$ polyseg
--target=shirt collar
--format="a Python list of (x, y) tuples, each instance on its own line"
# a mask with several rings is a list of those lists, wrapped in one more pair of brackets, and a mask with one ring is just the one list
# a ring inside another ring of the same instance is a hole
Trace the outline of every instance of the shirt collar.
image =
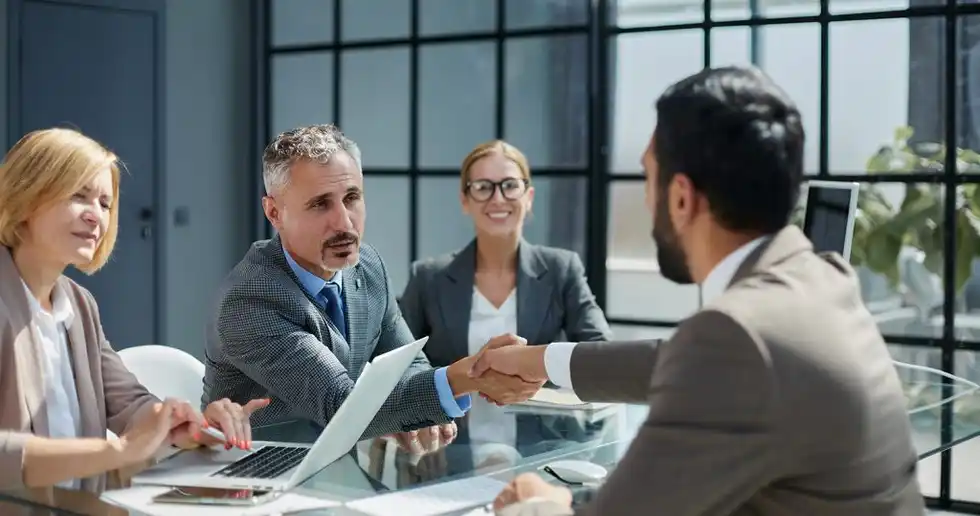
[(319, 295), (328, 282), (337, 285), (338, 290), (342, 291), (343, 285), (342, 271), (336, 271), (333, 277), (328, 281), (308, 271), (299, 265), (285, 248), (283, 248), (284, 255), (289, 266), (296, 276), (302, 288), (311, 296), (315, 298)]
[(701, 285), (702, 303), (707, 303), (719, 295), (724, 292), (736, 272), (748, 255), (766, 240), (769, 236), (763, 236), (755, 239), (745, 244), (728, 255), (713, 268)]
[[(66, 328), (70, 327), (74, 319), (74, 311), (70, 302), (66, 294), (60, 286), (56, 283), (52, 291), (52, 309), (50, 314), (56, 323), (63, 324)], [(47, 313), (30, 290), (26, 283), (22, 280), (26, 295), (33, 314)]]

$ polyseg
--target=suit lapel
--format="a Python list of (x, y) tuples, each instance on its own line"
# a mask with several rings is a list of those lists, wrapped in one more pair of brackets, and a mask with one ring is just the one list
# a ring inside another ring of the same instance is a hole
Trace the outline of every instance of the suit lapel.
[(531, 344), (538, 344), (538, 335), (548, 310), (553, 286), (544, 278), (548, 270), (544, 261), (540, 256), (535, 247), (522, 240), (518, 249), (517, 290), (517, 310), (518, 316), (517, 327), (518, 335), (526, 339)]
[[(345, 317), (349, 339), (348, 343), (350, 352), (351, 371), (359, 375), (366, 359), (365, 354), (373, 351), (368, 349), (368, 336), (365, 332), (368, 327), (368, 320), (366, 292), (363, 286), (362, 270), (360, 266), (356, 266), (343, 272), (343, 294), (345, 309)], [(332, 336), (336, 337), (340, 335), (331, 323), (330, 327)]]
[[(93, 335), (92, 340), (97, 333), (91, 331), (86, 335), (86, 322), (94, 320), (87, 312), (87, 308), (77, 296), (68, 294), (75, 316), (71, 324), (67, 329), (72, 369), (74, 375), (79, 407), (82, 436), (98, 438), (104, 437), (103, 428), (104, 409), (97, 401), (97, 395), (95, 391), (90, 364), (97, 363), (101, 368), (101, 343), (92, 347), (96, 356), (90, 357), (87, 344), (89, 340), (88, 335)], [(65, 281), (61, 280), (59, 286), (67, 293), (71, 292), (66, 288)]]
[(447, 328), (447, 337), (456, 348), (456, 356), (469, 356), (469, 327), (474, 287), (476, 252), (476, 243), (474, 239), (470, 244), (457, 254), (444, 273), (436, 278), (439, 283), (435, 291), (439, 293), (438, 302), (443, 323), (443, 327)]
[(16, 268), (9, 248), (0, 246), (0, 294), (10, 312), (8, 316), (16, 334), (13, 349), (17, 366), (18, 382), (33, 432), (38, 435), (47, 436), (49, 432), (44, 395), (44, 369), (41, 361), (39, 336), (35, 329), (32, 313), (25, 288), (19, 272)]

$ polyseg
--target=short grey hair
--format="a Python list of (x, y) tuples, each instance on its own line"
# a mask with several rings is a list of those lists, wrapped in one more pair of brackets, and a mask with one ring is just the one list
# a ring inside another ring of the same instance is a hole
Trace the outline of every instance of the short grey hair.
[(348, 153), (355, 162), (359, 170), (361, 169), (361, 153), (355, 142), (348, 138), (332, 123), (300, 127), (281, 133), (265, 148), (263, 155), (263, 178), (266, 194), (271, 194), (280, 190), (289, 183), (290, 166), (299, 160), (308, 160), (325, 165), (340, 151)]

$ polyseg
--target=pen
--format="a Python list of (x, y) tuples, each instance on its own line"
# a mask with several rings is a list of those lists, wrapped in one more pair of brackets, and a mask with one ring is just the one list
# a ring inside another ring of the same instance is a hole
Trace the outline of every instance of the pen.
[(217, 439), (223, 443), (227, 442), (227, 438), (221, 431), (209, 426), (201, 429), (201, 431), (216, 439)]

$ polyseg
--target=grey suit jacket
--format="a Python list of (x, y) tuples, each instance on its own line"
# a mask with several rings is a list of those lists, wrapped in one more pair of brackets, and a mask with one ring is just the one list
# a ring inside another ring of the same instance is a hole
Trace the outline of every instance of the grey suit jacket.
[[(575, 341), (609, 341), (612, 337), (612, 332), (587, 283), (584, 268), (578, 255), (571, 251), (535, 245), (522, 241), (518, 250), (517, 287), (517, 333), (531, 344), (540, 344), (566, 340)], [(468, 245), (458, 252), (415, 262), (412, 266), (412, 275), (400, 300), (401, 310), (410, 329), (417, 336), (430, 336), (424, 351), (434, 366), (448, 365), (468, 355), (468, 333), (474, 285), (476, 257), (476, 240)]]
[(718, 516), (920, 516), (926, 513), (916, 474), (917, 463), (903, 389), (882, 336), (862, 301), (855, 272), (838, 254), (815, 254), (810, 243), (795, 226), (787, 227), (753, 252), (740, 267), (725, 293), (679, 325), (673, 337), (654, 348), (649, 342), (610, 346), (578, 344), (571, 358), (572, 383), (577, 394), (585, 400), (649, 403), (650, 414), (624, 457), (591, 503), (575, 514), (605, 516), (647, 514)]
[[(12, 259), (9, 248), (0, 246), (0, 489), (23, 488), (22, 466), (24, 441), (31, 435), (48, 436), (44, 378), (41, 349), (31, 328), (33, 315), (21, 277)], [(147, 391), (124, 365), (103, 334), (97, 305), (91, 293), (64, 275), (57, 280), (57, 287), (66, 293), (76, 317), (67, 329), (71, 363), (78, 397), (81, 422), (81, 437), (106, 438), (107, 428), (118, 434), (124, 434), (129, 424), (159, 400)], [(82, 479), (81, 488), (89, 492), (99, 492), (106, 487), (106, 475)]]
[[(320, 306), (304, 291), (288, 264), (278, 236), (274, 239), (256, 242), (224, 281), (213, 323), (209, 329), (206, 351), (203, 405), (225, 397), (243, 404), (252, 399), (269, 396), (273, 402), (253, 416), (253, 426), (299, 418), (325, 426), (343, 403), (365, 365), (373, 357), (415, 340), (403, 319), (392, 291), (384, 262), (373, 247), (362, 243), (359, 264), (344, 271), (343, 297), (350, 343), (341, 335)], [(449, 421), (440, 404), (434, 381), (434, 371), (421, 352), (364, 433), (365, 438), (441, 424)]]

